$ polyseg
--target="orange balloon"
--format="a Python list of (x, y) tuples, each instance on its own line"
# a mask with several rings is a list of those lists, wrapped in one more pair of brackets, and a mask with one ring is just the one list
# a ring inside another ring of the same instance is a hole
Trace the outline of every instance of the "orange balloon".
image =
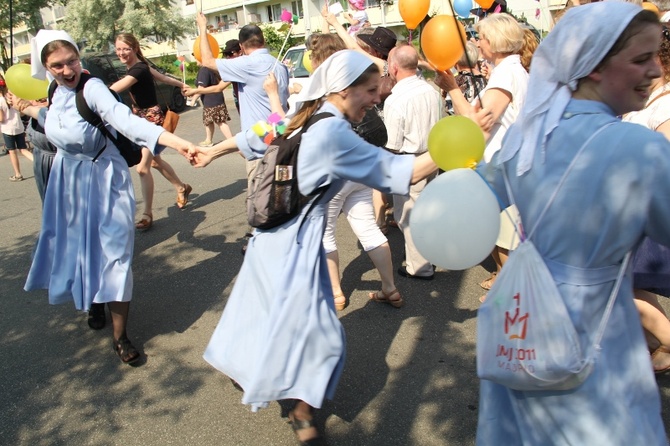
[(400, 14), (409, 30), (414, 30), (421, 22), (429, 12), (430, 4), (430, 0), (399, 0), (398, 6)]
[(495, 0), (475, 0), (476, 3), (480, 5), (483, 9), (488, 9), (493, 5), (494, 1)]
[(643, 1), (642, 4), (642, 8), (656, 13), (656, 14), (660, 16), (660, 12), (657, 6), (651, 2)]
[(464, 44), (467, 40), (464, 27), (454, 16), (448, 15), (437, 15), (428, 21), (423, 30), (421, 37), (421, 47), (428, 61), (436, 68), (443, 71), (449, 69), (454, 66), (463, 53)]
[[(207, 33), (207, 39), (209, 46), (214, 58), (218, 58), (219, 54), (219, 46), (218, 42), (211, 34)], [(197, 61), (202, 62), (201, 58), (200, 39), (199, 35), (195, 40), (193, 48), (193, 54)]]

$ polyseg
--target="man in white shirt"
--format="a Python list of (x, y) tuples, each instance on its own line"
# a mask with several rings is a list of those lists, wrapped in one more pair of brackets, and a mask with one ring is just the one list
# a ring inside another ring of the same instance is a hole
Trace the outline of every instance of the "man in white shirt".
[[(389, 75), (397, 81), (384, 105), (384, 119), (388, 134), (387, 148), (396, 153), (417, 155), (427, 151), (427, 143), (430, 130), (440, 118), (441, 109), (440, 94), (435, 88), (417, 75), (418, 59), (418, 52), (411, 45), (402, 45), (391, 50), (388, 60)], [(419, 253), (413, 243), (409, 228), (409, 222), (411, 211), (418, 196), (432, 176), (410, 187), (409, 196), (394, 195), (394, 217), (405, 238), (405, 266), (401, 266), (397, 271), (401, 276), (417, 279), (429, 280), (433, 279), (433, 268), (430, 262)]]

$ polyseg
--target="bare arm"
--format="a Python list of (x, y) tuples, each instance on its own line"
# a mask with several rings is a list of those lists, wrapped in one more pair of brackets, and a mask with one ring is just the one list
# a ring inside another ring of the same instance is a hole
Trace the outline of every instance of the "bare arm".
[(137, 79), (132, 76), (126, 75), (121, 79), (110, 86), (109, 88), (115, 92), (120, 93), (129, 89), (136, 83), (137, 83)]
[(238, 151), (238, 149), (235, 137), (231, 137), (221, 142), (210, 148), (195, 147), (189, 151), (190, 162), (194, 167), (201, 168), (205, 167), (211, 163), (214, 160), (221, 157)]
[(187, 87), (187, 85), (178, 80), (159, 72), (153, 68), (149, 67), (151, 73), (154, 79), (167, 84), (177, 87), (181, 89)]
[(416, 157), (415, 158), (412, 176), (410, 180), (411, 184), (415, 184), (428, 176), (437, 170), (438, 166), (434, 162), (431, 157), (429, 151), (423, 154)]
[(178, 151), (182, 155), (191, 161), (190, 153), (196, 148), (194, 144), (179, 137), (169, 132), (165, 131), (160, 134), (158, 139), (158, 143), (165, 146), (170, 147)]
[[(369, 57), (383, 73), (385, 61), (384, 60), (373, 56), (368, 53), (361, 48), (355, 38), (348, 33), (333, 14), (329, 11), (326, 4), (322, 9), (322, 16), (328, 25), (334, 28), (339, 37), (343, 40), (347, 48), (355, 50)], [(329, 28), (327, 26), (322, 32), (329, 32)]]
[(207, 20), (205, 16), (201, 11), (196, 14), (196, 21), (199, 31), (200, 38), (200, 42), (201, 64), (206, 67), (217, 71), (216, 60), (213, 56), (207, 37)]
[(655, 129), (656, 131), (662, 133), (669, 141), (670, 139), (670, 120), (666, 121), (660, 125), (660, 126)]
[(267, 94), (269, 99), (272, 112), (279, 114), (282, 118), (286, 117), (279, 97), (277, 80), (273, 72), (270, 72), (267, 76), (264, 82), (263, 86)]
[(186, 87), (184, 90), (184, 95), (189, 97), (198, 94), (206, 94), (219, 93), (224, 91), (232, 83), (230, 82), (220, 81), (218, 84), (206, 87), (199, 86), (194, 88)]

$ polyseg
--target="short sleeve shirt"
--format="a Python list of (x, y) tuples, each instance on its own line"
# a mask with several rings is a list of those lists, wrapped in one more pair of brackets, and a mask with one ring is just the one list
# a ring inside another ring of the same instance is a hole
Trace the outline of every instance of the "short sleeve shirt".
[(128, 69), (127, 75), (134, 78), (138, 81), (130, 87), (130, 91), (137, 106), (142, 109), (150, 108), (158, 104), (153, 78), (153, 77), (147, 64), (143, 62), (139, 62)]
[[(197, 86), (205, 88), (219, 84), (220, 80), (213, 71), (205, 67), (201, 67), (198, 72), (196, 83)], [(223, 93), (219, 92), (219, 93), (202, 94), (203, 106), (207, 108), (222, 105), (224, 102), (224, 98)]]

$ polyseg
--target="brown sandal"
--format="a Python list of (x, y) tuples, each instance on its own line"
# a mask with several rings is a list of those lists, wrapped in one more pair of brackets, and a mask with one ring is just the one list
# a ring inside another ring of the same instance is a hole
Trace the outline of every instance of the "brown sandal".
[(486, 290), (490, 290), (497, 277), (497, 272), (493, 272), (490, 277), (481, 282), (480, 285), (482, 288)]
[(347, 304), (347, 300), (345, 295), (341, 293), (337, 294), (334, 294), (334, 304), (336, 311), (343, 311)]
[[(653, 360), (659, 353), (670, 354), (670, 349), (661, 345), (651, 354), (651, 358), (653, 362)], [(660, 369), (658, 369), (654, 368), (654, 373), (657, 374), (661, 374), (670, 371), (670, 366)]]
[(131, 342), (125, 334), (117, 340), (113, 339), (113, 348), (115, 352), (119, 357), (122, 362), (126, 364), (132, 364), (140, 359), (140, 354), (138, 350), (133, 346)]
[(387, 294), (381, 290), (376, 292), (369, 293), (369, 298), (377, 302), (386, 303), (396, 308), (401, 308), (404, 304), (404, 300), (397, 289), (392, 292)]
[[(145, 230), (147, 230), (151, 228), (153, 223), (153, 219), (152, 214), (148, 213), (144, 213), (142, 214), (143, 218), (140, 221), (136, 223), (136, 229)], [(148, 217), (149, 218), (144, 218), (144, 217)]]
[(183, 190), (182, 192), (178, 193), (176, 200), (177, 208), (182, 209), (187, 205), (189, 196), (192, 191), (192, 187), (188, 184), (184, 183)]

